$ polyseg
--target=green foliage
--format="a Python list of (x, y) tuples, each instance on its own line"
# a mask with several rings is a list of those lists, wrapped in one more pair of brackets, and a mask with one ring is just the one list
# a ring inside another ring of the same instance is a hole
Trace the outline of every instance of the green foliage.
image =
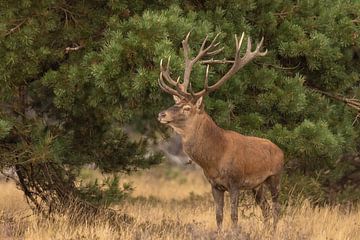
[(119, 178), (116, 174), (114, 177), (109, 177), (105, 179), (101, 184), (97, 178), (94, 182), (89, 182), (86, 184), (81, 186), (80, 191), (79, 189), (78, 195), (82, 198), (93, 204), (103, 206), (108, 206), (113, 203), (117, 203), (122, 200), (133, 190), (130, 184), (124, 183), (122, 187), (119, 186)]
[(12, 129), (11, 123), (8, 122), (4, 120), (0, 119), (0, 140), (4, 138), (9, 134), (11, 129)]
[[(256, 1), (252, 0), (232, 1), (120, 1), (60, 1), (54, 0), (38, 1), (0, 1), (0, 54), (1, 58), (0, 73), (0, 155), (1, 167), (17, 164), (33, 165), (44, 162), (56, 163), (76, 177), (84, 164), (95, 163), (102, 172), (129, 171), (158, 163), (161, 157), (148, 153), (146, 138), (134, 142), (128, 135), (129, 128), (146, 135), (152, 141), (156, 131), (165, 131), (156, 121), (157, 112), (171, 104), (171, 98), (161, 92), (157, 84), (159, 59), (171, 57), (171, 71), (174, 76), (182, 76), (184, 64), (180, 48), (182, 39), (191, 30), (190, 44), (193, 56), (207, 33), (211, 39), (218, 32), (222, 33), (219, 40), (223, 43), (224, 51), (218, 58), (233, 56), (234, 50), (233, 34), (245, 31), (255, 41), (264, 36), (268, 55), (249, 64), (220, 89), (205, 100), (207, 110), (220, 126), (241, 132), (271, 139), (286, 151), (288, 173), (291, 178), (293, 172), (304, 174), (303, 183), (307, 184), (307, 177), (317, 186), (324, 186), (330, 177), (317, 177), (318, 172), (333, 171), (339, 175), (346, 174), (348, 166), (336, 166), (336, 161), (342, 154), (356, 152), (359, 140), (358, 125), (353, 123), (356, 114), (339, 103), (331, 101), (309, 89), (316, 88), (359, 98), (360, 40), (360, 4), (356, 1), (337, 1), (333, 0), (313, 1)], [(194, 89), (198, 90), (203, 87), (204, 66), (196, 65), (191, 76)], [(210, 83), (214, 82), (227, 71), (228, 66), (216, 66), (210, 70)], [(97, 185), (84, 190), (101, 195)], [(103, 198), (92, 198), (103, 202)]]

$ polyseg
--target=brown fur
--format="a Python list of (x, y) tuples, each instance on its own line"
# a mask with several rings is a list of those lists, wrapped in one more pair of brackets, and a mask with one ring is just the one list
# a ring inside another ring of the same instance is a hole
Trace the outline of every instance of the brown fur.
[(236, 225), (237, 221), (237, 209), (238, 205), (239, 191), (245, 189), (252, 189), (254, 193), (255, 199), (262, 209), (265, 218), (268, 219), (269, 213), (269, 207), (263, 194), (263, 182), (269, 186), (272, 195), (274, 215), (274, 226), (276, 225), (279, 209), (278, 200), (280, 177), (284, 162), (284, 155), (281, 149), (269, 140), (250, 136), (245, 136), (233, 131), (225, 130), (217, 126), (208, 114), (203, 110), (202, 101), (201, 97), (194, 105), (191, 101), (176, 99), (177, 103), (172, 107), (165, 111), (159, 114), (159, 121), (172, 127), (181, 136), (184, 148), (184, 150), (192, 160), (198, 164), (203, 170), (212, 187), (213, 196), (216, 204), (216, 216), (218, 227), (221, 228), (223, 216), (224, 196), (224, 191), (230, 192), (231, 206), (231, 216), (233, 224)]

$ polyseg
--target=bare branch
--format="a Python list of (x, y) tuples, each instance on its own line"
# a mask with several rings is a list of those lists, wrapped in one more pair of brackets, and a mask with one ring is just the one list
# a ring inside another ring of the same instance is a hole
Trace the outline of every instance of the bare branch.
[(84, 45), (80, 45), (76, 44), (75, 43), (76, 47), (66, 47), (65, 50), (66, 55), (67, 54), (72, 51), (77, 51), (85, 47)]
[(353, 123), (354, 124), (356, 123), (360, 115), (360, 100), (355, 98), (348, 98), (338, 94), (335, 94), (324, 91), (311, 87), (312, 90), (321, 94), (328, 97), (333, 99), (344, 103), (349, 107), (357, 111), (358, 113)]
[(23, 20), (18, 24), (14, 27), (7, 31), (3, 36), (4, 37), (5, 37), (11, 34), (17, 30), (21, 28), (20, 27), (28, 20), (27, 18)]

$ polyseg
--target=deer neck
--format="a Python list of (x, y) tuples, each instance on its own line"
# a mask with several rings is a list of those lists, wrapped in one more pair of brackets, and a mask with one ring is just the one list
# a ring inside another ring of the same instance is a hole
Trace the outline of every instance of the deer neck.
[(180, 134), (182, 138), (182, 142), (184, 147), (184, 150), (189, 156), (192, 160), (202, 167), (205, 172), (214, 171), (212, 170), (217, 169), (218, 164), (224, 149), (226, 145), (226, 140), (224, 136), (224, 130), (217, 126), (210, 116), (206, 112), (202, 112), (197, 118), (193, 123), (193, 124), (185, 127)]

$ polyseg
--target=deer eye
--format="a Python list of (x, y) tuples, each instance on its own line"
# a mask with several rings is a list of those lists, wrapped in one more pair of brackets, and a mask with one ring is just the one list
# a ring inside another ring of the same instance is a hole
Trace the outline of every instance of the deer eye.
[(191, 109), (191, 107), (187, 105), (183, 107), (183, 110), (186, 111), (190, 111)]

